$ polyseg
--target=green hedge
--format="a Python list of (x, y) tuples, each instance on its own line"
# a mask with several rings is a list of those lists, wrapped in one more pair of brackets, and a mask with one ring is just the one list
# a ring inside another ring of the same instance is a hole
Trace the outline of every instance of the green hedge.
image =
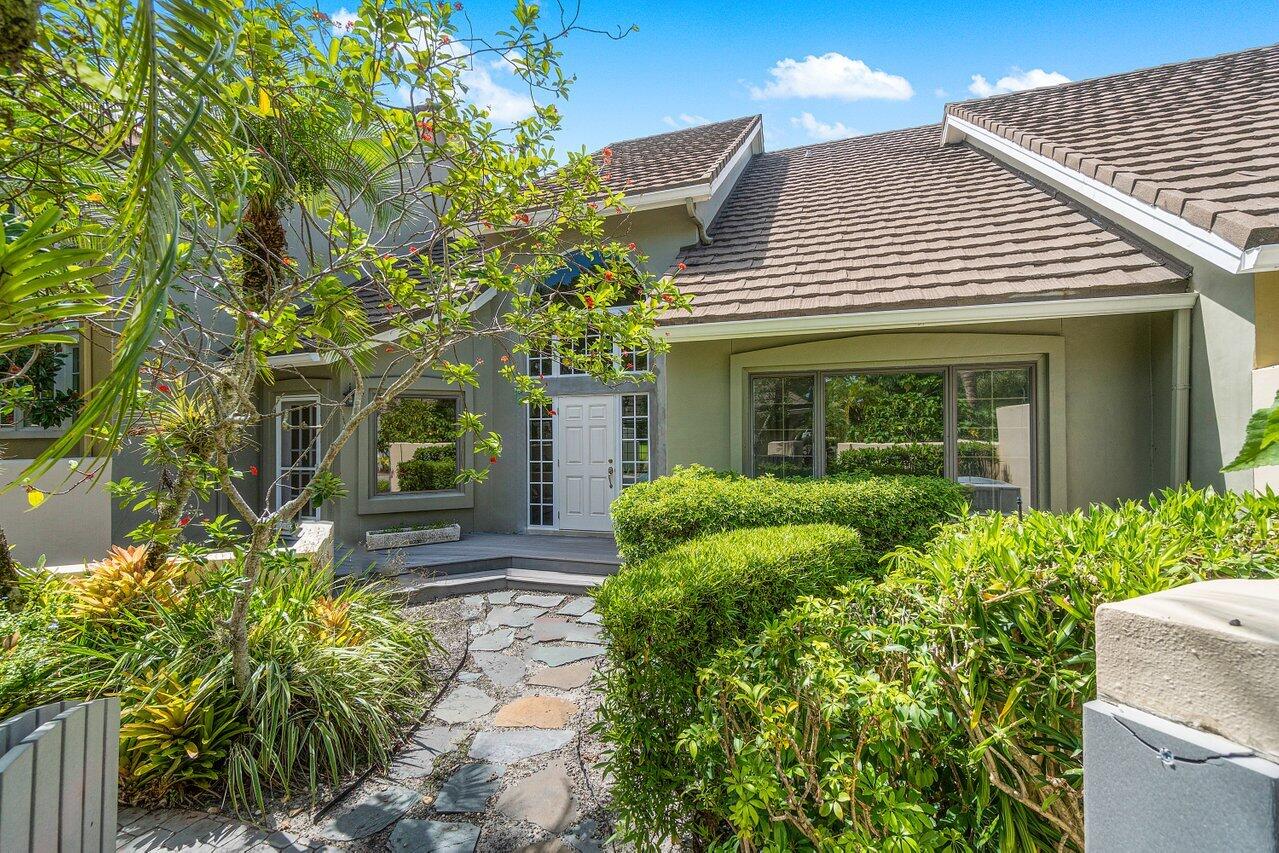
[(751, 478), (718, 472), (699, 466), (676, 468), (672, 475), (628, 488), (614, 502), (612, 510), (615, 534), (621, 552), (629, 561), (642, 560), (680, 543), (708, 533), (747, 527), (789, 524), (828, 523), (853, 527), (861, 532), (865, 547), (875, 555), (900, 545), (923, 545), (934, 526), (959, 512), (967, 496), (963, 486), (940, 478), (903, 476), (785, 480), (768, 477)]
[(699, 721), (685, 732), (683, 743), (706, 799), (719, 813), (703, 822), (704, 840), (741, 837), (780, 849), (998, 849), (1021, 850), (1082, 849), (1082, 705), (1095, 695), (1094, 618), (1097, 606), (1204, 579), (1236, 577), (1279, 578), (1279, 496), (1224, 494), (1185, 488), (1136, 502), (1061, 515), (1030, 511), (1023, 520), (991, 513), (945, 526), (924, 549), (902, 549), (889, 557), (890, 572), (882, 582), (854, 585), (828, 601), (804, 600), (743, 647), (727, 651), (702, 673)]
[(610, 746), (609, 770), (615, 781), (611, 794), (627, 835), (641, 842), (654, 834), (686, 836), (699, 821), (699, 807), (687, 758), (677, 753), (676, 738), (696, 712), (696, 672), (722, 646), (753, 635), (760, 625), (781, 612), (800, 596), (827, 594), (845, 582), (873, 571), (877, 560), (862, 547), (857, 531), (836, 525), (801, 525), (728, 531), (687, 542), (643, 562), (628, 565), (601, 586), (595, 602), (609, 641), (604, 677), (605, 694), (599, 713), (599, 731)]

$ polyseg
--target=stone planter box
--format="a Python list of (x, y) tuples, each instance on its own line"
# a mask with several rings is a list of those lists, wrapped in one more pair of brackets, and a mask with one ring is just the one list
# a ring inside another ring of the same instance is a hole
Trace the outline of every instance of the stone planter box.
[(454, 524), (448, 526), (433, 528), (400, 530), (366, 531), (366, 550), (369, 551), (408, 547), (425, 544), (456, 541), (460, 540), (461, 532), (460, 525)]

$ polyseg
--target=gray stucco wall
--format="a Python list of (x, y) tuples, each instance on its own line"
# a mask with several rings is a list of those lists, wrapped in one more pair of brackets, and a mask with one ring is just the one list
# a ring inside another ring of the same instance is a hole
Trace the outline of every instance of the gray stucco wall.
[[(1141, 497), (1168, 484), (1170, 473), (1170, 390), (1172, 382), (1168, 315), (1153, 314), (1038, 321), (1032, 323), (988, 324), (927, 330), (925, 334), (951, 337), (984, 333), (1058, 336), (1064, 344), (1065, 374), (1066, 502), (1069, 507)], [(671, 466), (698, 463), (727, 470), (740, 449), (730, 446), (731, 357), (736, 353), (755, 352), (802, 343), (837, 340), (855, 336), (823, 335), (676, 343), (669, 356), (664, 381), (667, 462)], [(971, 360), (979, 363), (986, 354), (974, 348)], [(1046, 401), (1048, 389), (1042, 388), (1039, 396)], [(847, 366), (833, 360), (827, 367)]]

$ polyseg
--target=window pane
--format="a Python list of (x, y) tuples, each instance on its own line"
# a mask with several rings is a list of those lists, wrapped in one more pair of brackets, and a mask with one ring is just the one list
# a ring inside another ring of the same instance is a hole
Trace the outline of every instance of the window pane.
[(780, 377), (761, 376), (752, 378), (752, 468), (755, 475), (770, 474), (782, 477), (809, 476), (813, 475), (814, 378), (810, 376)]
[(942, 476), (944, 472), (944, 374), (939, 371), (877, 374), (854, 374), (824, 377), (826, 474), (910, 474)]
[[(280, 478), (277, 488), (277, 505), (281, 506), (298, 496), (314, 476), (320, 453), (320, 414), (318, 400), (288, 400), (281, 403), (279, 442)], [(318, 509), (312, 504), (308, 504), (300, 513), (301, 518), (318, 518)]]
[(456, 428), (458, 408), (456, 399), (401, 396), (394, 401), (377, 417), (377, 488), (379, 493), (407, 493), (453, 490), (456, 486), (459, 458)]
[(529, 437), (528, 441), (529, 457), (528, 477), (529, 485), (529, 525), (534, 526), (549, 526), (554, 524), (553, 441), (552, 422), (548, 407), (532, 406), (528, 408)]
[(622, 416), (621, 421), (621, 488), (623, 489), (640, 482), (646, 482), (650, 479), (648, 428), (648, 397), (644, 394), (628, 394), (621, 397)]
[(1023, 506), (1030, 507), (1032, 500), (1032, 466), (1031, 369), (1027, 367), (993, 369), (965, 369), (956, 371), (957, 438), (958, 480), (973, 487), (972, 502), (974, 509), (993, 509), (1005, 512), (1017, 511), (1019, 498)]

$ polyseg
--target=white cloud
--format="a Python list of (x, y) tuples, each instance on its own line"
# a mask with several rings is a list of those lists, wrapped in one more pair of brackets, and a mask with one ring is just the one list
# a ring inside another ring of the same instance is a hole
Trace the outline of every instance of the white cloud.
[(1010, 74), (1000, 78), (992, 85), (983, 75), (977, 74), (972, 75), (969, 91), (979, 97), (985, 98), (994, 95), (1021, 91), (1070, 82), (1069, 78), (1056, 71), (1050, 72), (1037, 68), (1024, 72), (1017, 68), (1013, 68)]
[(948, 91), (943, 88), (939, 87), (934, 90), (934, 95), (936, 98), (943, 99), (948, 97), (949, 95)]
[(812, 113), (804, 112), (800, 116), (791, 118), (791, 124), (804, 129), (810, 138), (819, 141), (830, 141), (858, 135), (859, 131), (846, 127), (842, 122), (826, 123), (815, 118)]
[(689, 127), (706, 124), (710, 121), (707, 118), (696, 114), (682, 113), (677, 116), (668, 115), (663, 117), (662, 121), (667, 125), (674, 128)]
[(809, 55), (801, 61), (789, 58), (777, 62), (769, 72), (772, 78), (764, 87), (751, 86), (750, 93), (754, 99), (785, 98), (834, 98), (849, 101), (870, 99), (906, 100), (913, 96), (913, 90), (909, 82), (903, 77), (872, 69), (862, 61), (849, 58), (837, 52), (830, 52), (820, 56)]
[(358, 19), (358, 15), (343, 7), (339, 9), (330, 16), (330, 20), (333, 30), (337, 33), (341, 33), (351, 29)]
[[(467, 101), (487, 110), (494, 121), (500, 123), (510, 123), (532, 116), (537, 108), (529, 91), (519, 91), (505, 85), (494, 78), (493, 71), (513, 72), (520, 57), (514, 53), (478, 62), (479, 57), (472, 56), (470, 48), (458, 41), (450, 41), (437, 46), (438, 53), (453, 57), (460, 67), (457, 80), (466, 90), (464, 96)], [(413, 35), (421, 46), (432, 40), (428, 32), (421, 30)], [(409, 105), (413, 100), (409, 91), (402, 88), (398, 93), (402, 105)], [(516, 85), (520, 84), (520, 79), (512, 74), (507, 74)], [(415, 104), (420, 105), (426, 101), (425, 96), (418, 96)]]

